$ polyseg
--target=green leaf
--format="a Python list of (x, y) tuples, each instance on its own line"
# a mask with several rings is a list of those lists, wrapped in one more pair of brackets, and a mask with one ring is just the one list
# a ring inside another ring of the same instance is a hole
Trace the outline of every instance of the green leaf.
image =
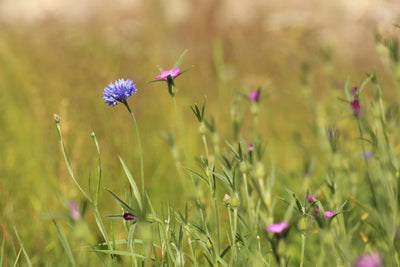
[(351, 101), (352, 99), (349, 86), (350, 80), (351, 79), (347, 78), (344, 89), (345, 91), (346, 97), (348, 101)]
[(225, 142), (237, 158), (240, 159), (240, 155), (239, 154), (233, 146), (226, 141), (227, 142)]
[(181, 55), (177, 62), (175, 63), (174, 68), (175, 69), (179, 67), (184, 57), (188, 50), (186, 49)]
[(122, 208), (133, 214), (135, 214), (136, 213), (134, 209), (132, 208), (126, 203), (122, 200), (115, 194), (111, 191), (107, 189), (106, 189), (116, 201), (120, 204)]
[(368, 78), (363, 81), (358, 90), (358, 94), (362, 94), (360, 93), (362, 92), (364, 88), (373, 77), (373, 75), (369, 75)]
[(142, 202), (140, 193), (136, 184), (131, 173), (127, 167), (125, 163), (121, 157), (119, 156), (120, 161), (122, 165), (126, 175), (130, 183), (135, 197), (138, 203), (140, 210), (143, 211), (142, 206)]
[(63, 231), (58, 226), (55, 220), (54, 219), (52, 220), (56, 228), (57, 232), (58, 235), (65, 250), (72, 265), (75, 266), (76, 266), (76, 264), (70, 248), (69, 244)]
[(208, 179), (207, 180), (204, 176), (197, 172), (188, 168), (185, 168), (186, 170), (196, 175), (197, 176), (209, 186), (210, 185)]
[(88, 250), (92, 252), (97, 252), (106, 254), (115, 255), (128, 256), (132, 256), (144, 259), (146, 258), (145, 256), (135, 253), (125, 251), (113, 250)]

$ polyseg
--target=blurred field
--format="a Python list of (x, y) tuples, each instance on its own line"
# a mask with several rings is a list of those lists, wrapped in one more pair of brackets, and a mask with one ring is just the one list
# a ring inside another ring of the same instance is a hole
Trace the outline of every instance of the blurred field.
[[(101, 99), (103, 87), (119, 78), (133, 78), (139, 92), (128, 100), (140, 127), (144, 149), (146, 185), (155, 205), (168, 202), (180, 208), (184, 206), (181, 191), (168, 144), (160, 137), (163, 132), (177, 133), (172, 102), (163, 83), (148, 84), (158, 73), (157, 65), (169, 69), (186, 48), (188, 53), (183, 62), (182, 67), (195, 67), (177, 80), (177, 97), (191, 157), (202, 154), (200, 138), (197, 134), (197, 123), (188, 105), (202, 102), (207, 95), (207, 113), (215, 116), (223, 147), (225, 140), (232, 142), (231, 103), (235, 96), (234, 91), (243, 91), (243, 86), (253, 90), (269, 82), (266, 92), (274, 92), (263, 98), (258, 130), (267, 144), (268, 153), (276, 159), (279, 176), (279, 187), (297, 188), (309, 164), (315, 164), (310, 185), (316, 187), (324, 180), (324, 164), (328, 159), (319, 153), (325, 144), (316, 143), (318, 133), (314, 128), (335, 125), (348, 125), (342, 136), (349, 140), (357, 138), (357, 128), (338, 97), (344, 98), (343, 85), (349, 76), (353, 86), (358, 85), (369, 73), (376, 72), (381, 82), (388, 105), (395, 103), (399, 93), (388, 64), (378, 54), (374, 37), (376, 30), (384, 36), (400, 37), (400, 29), (391, 25), (400, 23), (400, 4), (388, 0), (381, 6), (374, 6), (378, 1), (352, 6), (340, 1), (324, 4), (311, 1), (299, 9), (295, 1), (277, 4), (254, 1), (254, 5), (230, 6), (228, 1), (194, 1), (189, 4), (182, 1), (164, 2), (160, 1), (124, 2), (112, 7), (102, 2), (95, 7), (87, 2), (68, 11), (65, 3), (59, 2), (62, 8), (48, 7), (49, 12), (42, 12), (34, 7), (22, 5), (17, 12), (12, 0), (0, 3), (2, 18), (0, 25), (0, 202), (0, 240), (5, 237), (5, 266), (11, 265), (16, 257), (19, 246), (14, 232), (16, 228), (34, 265), (51, 266), (68, 263), (59, 261), (63, 254), (51, 217), (69, 223), (68, 200), (75, 200), (83, 207), (82, 198), (68, 175), (60, 150), (52, 113), (61, 115), (61, 125), (72, 165), (81, 184), (86, 188), (89, 175), (95, 175), (97, 159), (90, 133), (95, 132), (100, 143), (103, 167), (103, 186), (123, 195), (128, 184), (118, 161), (118, 154), (127, 162), (135, 177), (139, 177), (137, 146), (134, 129), (123, 106), (108, 108)], [(99, 203), (102, 215), (115, 214), (121, 209), (103, 190)], [(244, 99), (239, 104), (246, 118), (241, 129), (251, 128), (252, 123)], [(85, 216), (94, 240), (101, 240), (89, 211)], [(359, 142), (351, 142), (343, 151), (361, 151)], [(86, 246), (86, 237), (82, 238), (75, 247)], [(252, 137), (243, 132), (242, 139), (247, 141)], [(304, 79), (312, 90), (304, 89)], [(114, 223), (115, 233), (122, 226)], [(78, 241), (84, 235), (76, 233)]]

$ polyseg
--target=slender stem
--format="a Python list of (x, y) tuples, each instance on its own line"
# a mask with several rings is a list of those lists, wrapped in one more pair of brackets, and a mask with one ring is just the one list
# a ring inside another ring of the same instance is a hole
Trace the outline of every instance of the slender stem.
[(303, 232), (301, 235), (302, 241), (301, 252), (301, 256), (300, 267), (303, 267), (304, 259), (305, 248), (306, 238), (306, 234)]
[(367, 175), (368, 181), (373, 197), (374, 206), (376, 207), (377, 205), (377, 201), (374, 187), (372, 181), (369, 171), (369, 166), (366, 154), (366, 151), (363, 138), (363, 134), (360, 122), (360, 120), (357, 116), (357, 122), (361, 140), (363, 157), (366, 167), (367, 171)]
[(76, 179), (72, 169), (66, 149), (63, 140), (60, 125), (57, 121), (56, 123), (56, 127), (59, 135), (59, 139), (61, 148), (65, 161), (68, 171), (70, 175), (77, 187), (85, 197), (86, 198), (90, 201), (88, 202), (92, 202), (91, 198), (88, 195), (82, 188)]
[(248, 184), (247, 177), (246, 173), (243, 173), (244, 187), (246, 198), (247, 206), (247, 210), (250, 221), (251, 228), (252, 226), (253, 228), (253, 223), (251, 211), (250, 206), (250, 200), (248, 188)]
[(179, 116), (176, 99), (175, 96), (172, 96), (173, 101), (174, 105), (175, 113), (178, 126), (179, 133), (182, 141), (183, 149), (186, 162), (186, 164), (190, 167), (189, 163), (188, 156), (186, 149), (186, 144), (183, 133), (180, 121)]
[(138, 142), (140, 156), (141, 172), (142, 193), (143, 199), (143, 205), (144, 203), (145, 196), (144, 177), (144, 169), (143, 158), (143, 154), (141, 140), (139, 132), (139, 129), (134, 115), (129, 106), (127, 102), (126, 101), (122, 103), (125, 105), (128, 110), (130, 114), (132, 119), (135, 126)]

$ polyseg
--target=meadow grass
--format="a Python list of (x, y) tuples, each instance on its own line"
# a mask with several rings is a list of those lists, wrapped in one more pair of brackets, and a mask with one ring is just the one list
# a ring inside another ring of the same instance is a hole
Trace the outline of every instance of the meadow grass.
[[(279, 55), (266, 56), (271, 63), (257, 61), (261, 56), (250, 50), (243, 59), (235, 51), (247, 45), (244, 40), (226, 35), (206, 43), (209, 57), (203, 60), (204, 48), (192, 41), (185, 41), (176, 33), (175, 43), (181, 41), (190, 49), (184, 58), (179, 56), (183, 49), (178, 45), (154, 47), (152, 38), (143, 34), (140, 42), (129, 36), (119, 43), (104, 43), (102, 33), (91, 28), (61, 25), (19, 28), (3, 25), (5, 40), (0, 42), (0, 73), (2, 111), (0, 119), (3, 126), (1, 147), (3, 179), (0, 186), (2, 200), (1, 217), (2, 240), (0, 259), (1, 265), (57, 265), (208, 266), (353, 266), (362, 255), (373, 255), (387, 266), (400, 266), (399, 207), (399, 122), (398, 47), (393, 40), (377, 38), (377, 45), (382, 45), (389, 56), (385, 71), (371, 58), (371, 68), (354, 71), (331, 49), (321, 46), (321, 55), (316, 56), (311, 49), (298, 56), (296, 69)], [(119, 78), (132, 78), (139, 91), (115, 107), (107, 107), (101, 96), (103, 87)], [(166, 70), (172, 68), (191, 69), (174, 79), (170, 77), (157, 83), (147, 83), (159, 75), (158, 64)], [(264, 56), (275, 47), (259, 44)], [(302, 48), (298, 42), (285, 49)], [(51, 118), (55, 112), (56, 131)], [(255, 74), (240, 75), (246, 70)]]

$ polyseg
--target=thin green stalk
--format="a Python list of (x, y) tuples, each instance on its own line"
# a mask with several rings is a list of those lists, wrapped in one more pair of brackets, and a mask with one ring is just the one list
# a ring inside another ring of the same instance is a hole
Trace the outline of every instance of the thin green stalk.
[(77, 187), (85, 197), (86, 198), (91, 202), (91, 199), (87, 194), (82, 188), (77, 181), (74, 175), (69, 159), (63, 140), (60, 125), (60, 119), (57, 114), (57, 118), (56, 116), (55, 119), (57, 131), (59, 135), (59, 139), (61, 148), (65, 161), (68, 171), (70, 175)]
[(247, 177), (246, 173), (243, 173), (244, 187), (246, 197), (247, 207), (248, 216), (249, 216), (251, 228), (253, 226), (253, 222), (252, 217), (250, 206), (250, 199), (248, 191), (248, 186)]
[(306, 234), (303, 232), (301, 235), (302, 241), (301, 252), (301, 256), (300, 267), (303, 267), (304, 259), (305, 248), (306, 238)]
[(144, 181), (144, 170), (143, 157), (143, 153), (142, 149), (141, 140), (139, 132), (139, 129), (134, 115), (129, 106), (127, 102), (126, 101), (122, 103), (126, 106), (130, 114), (132, 119), (135, 126), (138, 141), (140, 157), (141, 171), (141, 177), (142, 189), (143, 203), (144, 201), (145, 192)]
[(360, 120), (357, 116), (357, 122), (361, 140), (363, 157), (366, 167), (367, 171), (367, 175), (368, 181), (373, 197), (374, 206), (376, 207), (377, 205), (377, 201), (375, 191), (370, 174), (369, 170), (369, 166), (366, 154), (366, 151), (364, 143), (363, 134), (360, 122)]
[(220, 242), (220, 232), (219, 215), (219, 211), (216, 198), (215, 195), (216, 193), (213, 187), (212, 174), (213, 166), (213, 162), (211, 162), (209, 154), (207, 141), (206, 136), (203, 132), (202, 137), (203, 143), (205, 148), (207, 160), (207, 167), (206, 165), (207, 170), (207, 174), (209, 181), (210, 189), (213, 196), (214, 207), (214, 211), (216, 216), (217, 236), (217, 253), (219, 256)]
[(180, 121), (179, 116), (176, 99), (175, 96), (172, 96), (173, 101), (174, 105), (175, 113), (178, 126), (179, 133), (181, 138), (182, 142), (183, 149), (186, 162), (189, 168), (190, 166), (188, 158), (188, 155), (186, 149), (186, 144), (183, 133)]

